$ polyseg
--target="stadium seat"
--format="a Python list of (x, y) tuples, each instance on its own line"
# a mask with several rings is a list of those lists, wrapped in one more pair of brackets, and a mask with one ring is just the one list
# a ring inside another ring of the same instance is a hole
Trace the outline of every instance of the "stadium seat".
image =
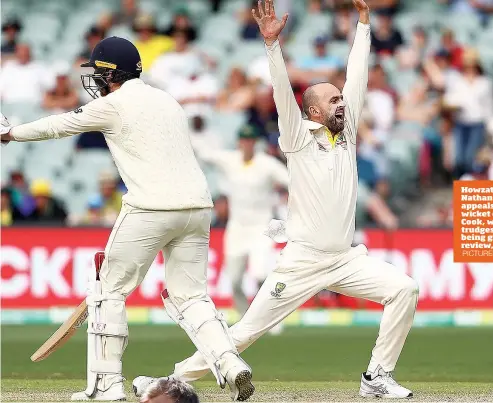
[(229, 57), (227, 61), (230, 66), (236, 65), (241, 66), (244, 68), (250, 64), (252, 60), (265, 55), (265, 48), (262, 42), (252, 41), (241, 41), (236, 48), (235, 52)]
[(425, 14), (411, 11), (412, 12), (403, 12), (398, 14), (394, 19), (394, 24), (401, 32), (404, 36), (408, 37), (415, 27), (419, 25), (428, 30), (435, 28), (435, 16), (433, 13), (429, 13)]
[(227, 49), (222, 45), (215, 44), (208, 41), (200, 40), (194, 44), (194, 47), (205, 54), (213, 59), (219, 64), (221, 64), (225, 62), (227, 58)]
[(13, 124), (19, 124), (29, 122), (38, 119), (47, 115), (48, 113), (41, 108), (39, 104), (32, 104), (23, 102), (21, 103), (2, 103), (2, 112), (9, 120)]
[(70, 43), (71, 40), (73, 44), (78, 44), (80, 47), (84, 40), (84, 35), (91, 25), (95, 24), (97, 20), (94, 15), (89, 15), (83, 10), (75, 9), (68, 19), (66, 25), (62, 40), (66, 43)]
[(194, 23), (200, 26), (205, 21), (206, 21), (211, 11), (210, 3), (208, 1), (198, 0), (188, 0), (186, 3), (186, 7), (188, 10)]
[(112, 36), (116, 36), (124, 38), (129, 40), (130, 41), (134, 41), (135, 39), (135, 34), (130, 27), (124, 26), (125, 25), (121, 25), (113, 27), (108, 31), (107, 35), (108, 37)]
[(155, 15), (155, 19), (157, 27), (161, 29), (165, 29), (171, 24), (173, 17), (173, 15), (170, 10), (161, 10)]
[(139, 8), (142, 12), (146, 14), (150, 14), (156, 16), (162, 12), (164, 7), (157, 1), (151, 0), (141, 0), (139, 3)]
[(71, 41), (64, 41), (60, 42), (59, 46), (52, 47), (50, 51), (44, 56), (44, 60), (48, 62), (55, 62), (65, 60), (74, 61), (83, 49), (82, 43), (80, 40), (75, 43)]
[(14, 170), (21, 169), (24, 160), (24, 156), (26, 152), (27, 143), (13, 143), (1, 148), (1, 181), (2, 185), (6, 183), (8, 179), (10, 172)]
[(328, 35), (331, 29), (332, 23), (332, 17), (328, 14), (321, 14), (317, 15), (307, 15), (302, 19), (298, 28), (293, 34), (295, 42), (311, 43), (313, 39), (320, 35)]
[(285, 48), (287, 53), (290, 57), (302, 58), (311, 56), (313, 52), (312, 47), (308, 44), (304, 42), (297, 42), (293, 41), (288, 43)]
[(335, 56), (339, 58), (346, 63), (347, 61), (350, 50), (350, 46), (347, 42), (341, 41), (332, 41), (334, 42), (330, 42), (328, 49), (329, 54)]
[[(72, 200), (74, 192), (73, 186), (67, 181), (62, 179), (58, 179), (54, 178), (51, 184), (53, 193), (55, 196), (63, 200)], [(70, 213), (74, 212), (71, 207), (72, 201), (66, 206)]]
[(96, 16), (96, 20), (99, 15), (105, 13), (109, 13), (114, 11), (117, 9), (117, 5), (121, 2), (114, 3), (113, 1), (101, 0), (92, 0), (89, 2), (80, 3), (81, 7), (81, 10), (85, 10), (89, 15)]
[(395, 88), (399, 94), (403, 94), (409, 91), (414, 84), (415, 84), (418, 79), (418, 74), (413, 70), (398, 70), (393, 76), (392, 84)]
[(24, 41), (30, 44), (35, 57), (42, 58), (53, 45), (55, 43), (59, 36), (61, 28), (61, 24), (57, 17), (51, 14), (37, 14), (31, 13), (23, 19), (23, 24), (25, 25), (20, 35), (21, 41)]
[(69, 163), (69, 169), (66, 176), (67, 180), (77, 187), (94, 193), (97, 189), (98, 178), (101, 171), (110, 170), (115, 170), (114, 162), (109, 152), (97, 150), (92, 150), (88, 151), (79, 151), (74, 153)]
[(409, 183), (418, 177), (419, 158), (419, 154), (421, 143), (421, 136), (422, 128), (412, 123), (398, 123), (393, 130), (393, 136), (387, 143), (385, 149), (386, 156), (389, 160), (390, 170), (389, 168), (391, 186), (393, 193), (400, 194), (406, 191)]
[(41, 177), (49, 179), (55, 179), (67, 170), (67, 165), (74, 148), (74, 138), (65, 138), (63, 139), (31, 143), (29, 148), (25, 155), (23, 168), (27, 178), (31, 180)]
[(481, 26), (479, 18), (475, 14), (469, 13), (449, 13), (443, 17), (445, 18), (440, 19), (440, 23), (441, 27), (452, 29), (455, 33), (463, 31), (467, 31), (472, 33), (477, 32), (481, 30)]
[(30, 11), (35, 12), (39, 12), (48, 13), (58, 17), (60, 19), (64, 19), (70, 13), (71, 7), (70, 2), (66, 2), (57, 0), (46, 0), (42, 2), (33, 2), (29, 9)]
[(227, 13), (228, 13), (233, 16), (235, 16), (237, 12), (239, 12), (243, 9), (248, 5), (245, 1), (241, 0), (227, 0), (222, 8), (222, 12)]
[[(227, 14), (222, 13), (211, 17), (205, 22), (201, 30), (202, 40), (217, 44), (218, 46), (223, 45), (231, 46), (238, 40), (240, 31), (240, 24), (236, 19)], [(224, 35), (226, 31), (228, 34)]]
[(490, 76), (493, 75), (493, 49), (490, 44), (490, 46), (489, 47), (483, 46), (484, 47), (479, 47), (480, 55), (480, 59), (483, 67)]
[(244, 113), (220, 113), (216, 113), (214, 118), (211, 119), (211, 130), (212, 130), (220, 134), (226, 148), (235, 148), (237, 139), (237, 134), (239, 130), (246, 120), (246, 117)]

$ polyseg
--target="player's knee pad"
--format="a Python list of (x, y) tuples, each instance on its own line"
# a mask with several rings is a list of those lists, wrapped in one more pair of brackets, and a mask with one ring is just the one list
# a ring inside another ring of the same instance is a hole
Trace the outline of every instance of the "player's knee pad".
[(99, 269), (97, 260), (94, 275), (89, 281), (89, 288), (86, 300), (88, 308), (88, 326), (87, 330), (88, 336), (87, 365), (87, 385), (86, 394), (91, 397), (97, 389), (105, 391), (114, 383), (122, 381), (122, 368), (121, 357), (127, 344), (128, 332), (125, 304), (125, 296), (119, 293), (102, 292), (100, 279), (96, 274)]
[(238, 353), (229, 332), (227, 324), (222, 314), (217, 311), (211, 299), (208, 297), (200, 299), (192, 299), (179, 306), (173, 304), (166, 291), (162, 292), (162, 298), (166, 311), (171, 318), (184, 330), (201, 353), (221, 386), (224, 387), (225, 383), (224, 374), (219, 369), (223, 356), (229, 353), (238, 356)]

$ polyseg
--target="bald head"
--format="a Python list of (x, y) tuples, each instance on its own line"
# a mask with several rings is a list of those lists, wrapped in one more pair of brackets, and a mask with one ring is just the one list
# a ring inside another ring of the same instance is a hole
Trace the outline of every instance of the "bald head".
[(340, 96), (340, 92), (338, 88), (328, 82), (324, 82), (313, 85), (307, 88), (302, 97), (302, 107), (305, 114), (310, 118), (310, 107), (314, 106), (318, 106), (322, 100), (326, 98), (330, 99), (335, 96)]
[(310, 86), (304, 93), (302, 99), (302, 108), (308, 119), (317, 122), (326, 126), (333, 132), (338, 132), (343, 130), (344, 126), (344, 120), (345, 104), (340, 90), (332, 84), (328, 83), (321, 83)]

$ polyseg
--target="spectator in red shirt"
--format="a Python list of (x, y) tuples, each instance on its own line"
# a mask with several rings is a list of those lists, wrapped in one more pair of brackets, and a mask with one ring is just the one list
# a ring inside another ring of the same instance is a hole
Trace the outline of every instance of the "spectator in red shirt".
[(443, 31), (441, 39), (441, 47), (449, 53), (451, 57), (451, 66), (457, 69), (461, 69), (463, 65), (463, 55), (464, 49), (455, 39), (453, 31), (449, 29)]
[(390, 95), (395, 103), (396, 105), (398, 101), (398, 95), (396, 91), (392, 88), (388, 81), (388, 77), (386, 72), (380, 64), (375, 64), (371, 69), (369, 73), (369, 77), (368, 86), (369, 90), (380, 90)]

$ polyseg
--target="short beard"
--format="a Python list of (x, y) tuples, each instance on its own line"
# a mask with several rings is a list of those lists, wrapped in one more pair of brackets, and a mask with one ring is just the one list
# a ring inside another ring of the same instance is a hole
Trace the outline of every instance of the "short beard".
[(338, 119), (334, 114), (330, 116), (326, 116), (324, 120), (325, 121), (325, 125), (331, 132), (331, 133), (335, 134), (339, 133), (343, 131), (345, 126), (345, 120), (344, 118)]

